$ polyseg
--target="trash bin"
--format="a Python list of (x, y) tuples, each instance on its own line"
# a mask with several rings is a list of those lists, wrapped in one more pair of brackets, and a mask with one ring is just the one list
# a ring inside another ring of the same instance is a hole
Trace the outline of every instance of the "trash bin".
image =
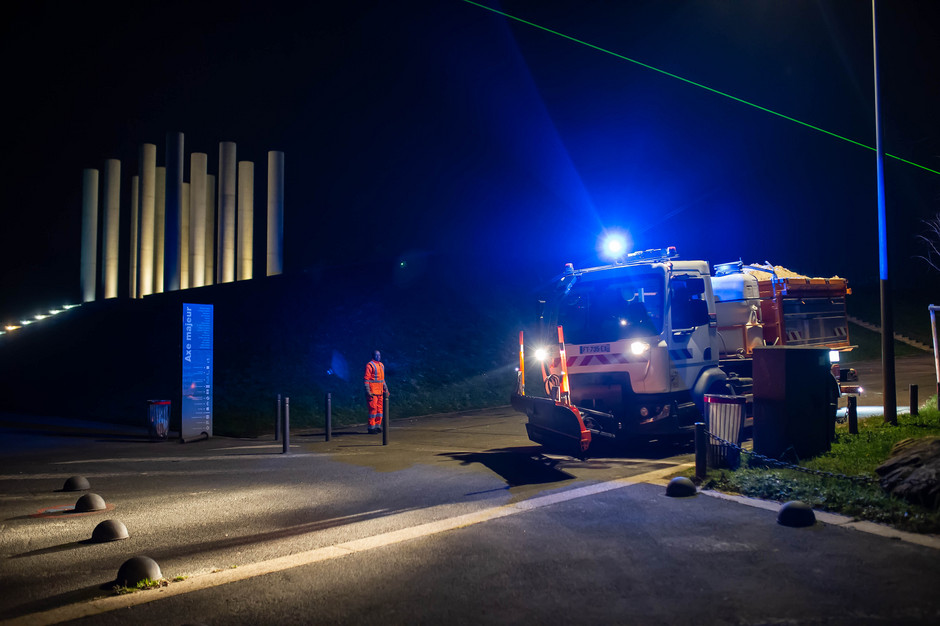
[(705, 394), (704, 399), (706, 427), (710, 434), (707, 455), (707, 462), (708, 466), (717, 468), (724, 467), (735, 469), (740, 465), (740, 451), (727, 445), (714, 437), (718, 438), (740, 447), (745, 409), (746, 398), (742, 396), (736, 396)]
[(168, 435), (169, 425), (169, 417), (171, 401), (167, 400), (148, 400), (149, 414), (149, 433), (152, 438), (159, 439), (166, 439)]

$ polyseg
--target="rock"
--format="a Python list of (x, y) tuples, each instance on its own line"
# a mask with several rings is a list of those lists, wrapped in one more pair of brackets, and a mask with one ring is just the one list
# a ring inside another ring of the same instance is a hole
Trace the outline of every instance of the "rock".
[(895, 445), (888, 460), (876, 469), (876, 473), (881, 477), (880, 484), (885, 491), (911, 502), (935, 510), (940, 509), (940, 437), (926, 437), (914, 439), (905, 439)]

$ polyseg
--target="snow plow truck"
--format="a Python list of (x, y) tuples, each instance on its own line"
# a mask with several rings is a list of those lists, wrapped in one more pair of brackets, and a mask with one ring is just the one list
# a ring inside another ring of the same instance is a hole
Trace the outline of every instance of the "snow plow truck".
[[(680, 260), (674, 247), (628, 253), (609, 265), (577, 270), (570, 262), (552, 282), (541, 306), (536, 356), (540, 378), (537, 388), (526, 387), (525, 335), (520, 331), (517, 383), (511, 399), (512, 408), (527, 415), (528, 438), (551, 450), (583, 458), (594, 440), (650, 439), (693, 434), (695, 422), (702, 420), (706, 394), (745, 397), (748, 427), (752, 422), (753, 348), (771, 345), (808, 346), (837, 352), (850, 350), (845, 304), (849, 291), (845, 279), (800, 277), (776, 265), (751, 266), (738, 262), (717, 265), (713, 276), (705, 260)], [(841, 371), (833, 364), (833, 385), (848, 393), (857, 392), (853, 370)]]

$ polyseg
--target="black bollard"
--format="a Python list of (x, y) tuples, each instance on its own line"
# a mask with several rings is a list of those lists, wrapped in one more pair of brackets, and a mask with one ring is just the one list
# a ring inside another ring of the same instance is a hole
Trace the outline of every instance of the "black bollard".
[(918, 385), (914, 384), (910, 384), (910, 416), (917, 416), (919, 412), (918, 406), (919, 402), (918, 397)]
[(329, 442), (331, 439), (332, 422), (331, 411), (331, 393), (327, 393), (325, 403), (326, 410), (325, 419), (325, 441)]
[(702, 480), (706, 478), (707, 472), (706, 467), (707, 463), (706, 459), (707, 445), (707, 437), (705, 431), (705, 424), (701, 422), (696, 422), (695, 427), (694, 443), (695, 449), (695, 475), (697, 479)]
[(276, 442), (279, 438), (279, 434), (281, 425), (282, 416), (281, 415), (281, 395), (277, 394), (276, 400), (275, 421), (275, 427), (274, 438)]
[(383, 419), (384, 425), (382, 429), (383, 439), (382, 444), (383, 446), (388, 445), (388, 434), (390, 422), (388, 413), (389, 409), (389, 402), (388, 395), (385, 395), (383, 401)]
[(289, 453), (289, 411), (289, 397), (285, 397), (284, 400), (283, 417), (284, 421), (283, 426), (282, 453), (285, 454)]
[(848, 400), (847, 412), (848, 416), (849, 433), (858, 435), (857, 396), (849, 395), (847, 400)]

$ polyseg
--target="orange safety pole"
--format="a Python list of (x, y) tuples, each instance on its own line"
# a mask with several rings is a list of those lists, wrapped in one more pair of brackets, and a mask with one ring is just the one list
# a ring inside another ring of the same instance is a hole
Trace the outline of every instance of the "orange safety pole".
[(523, 331), (519, 331), (519, 385), (520, 395), (525, 395), (525, 372), (524, 349)]
[(558, 330), (558, 339), (562, 374), (561, 379), (561, 392), (562, 400), (566, 405), (569, 404), (570, 391), (568, 381), (567, 361), (563, 333), (563, 328), (560, 324), (557, 328)]

